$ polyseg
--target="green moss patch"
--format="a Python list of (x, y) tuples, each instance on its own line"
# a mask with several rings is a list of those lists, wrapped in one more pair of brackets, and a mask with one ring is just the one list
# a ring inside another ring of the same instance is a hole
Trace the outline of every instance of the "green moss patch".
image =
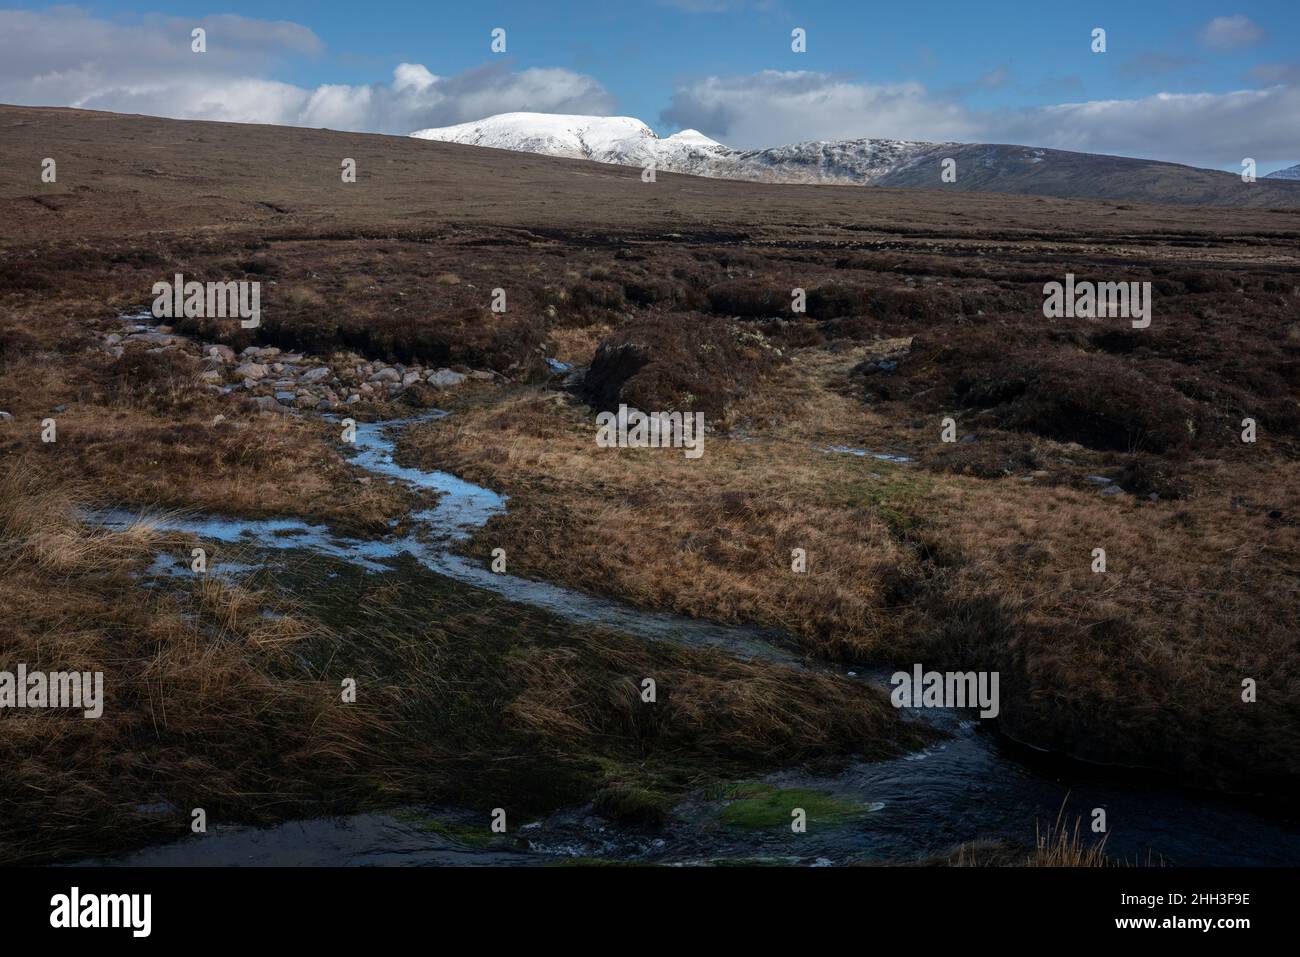
[(726, 801), (720, 812), (720, 820), (727, 825), (748, 829), (762, 829), (790, 826), (793, 809), (802, 808), (806, 814), (808, 825), (841, 825), (856, 820), (867, 813), (868, 808), (857, 802), (847, 800), (819, 791), (803, 788), (782, 788), (763, 782), (736, 782), (717, 786), (708, 790), (704, 796), (711, 801)]
[(500, 844), (506, 836), (492, 832), (486, 823), (480, 826), (410, 811), (397, 812), (395, 817), (406, 824), (424, 832), (433, 833), (460, 844), (476, 847), (484, 847)]

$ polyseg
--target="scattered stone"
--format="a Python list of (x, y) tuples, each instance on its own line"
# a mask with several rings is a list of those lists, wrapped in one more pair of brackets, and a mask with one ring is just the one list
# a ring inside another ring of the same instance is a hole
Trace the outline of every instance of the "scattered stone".
[(1123, 489), (1118, 485), (1110, 485), (1101, 490), (1099, 494), (1106, 496), (1110, 496), (1123, 493)]
[(282, 413), (286, 411), (286, 407), (277, 402), (275, 398), (271, 396), (255, 396), (252, 400), (262, 412), (269, 412)]
[(465, 382), (467, 377), (460, 373), (455, 372), (449, 369), (444, 368), (429, 374), (427, 381), (429, 384), (437, 388), (446, 388), (459, 386)]
[[(297, 353), (287, 353), (276, 347), (250, 345), (239, 352), (227, 345), (200, 342), (182, 335), (170, 336), (171, 328), (139, 324), (126, 327), (127, 336), (115, 332), (104, 336), (100, 344), (106, 353), (120, 357), (129, 342), (141, 342), (152, 353), (181, 350), (202, 360), (198, 380), (210, 393), (250, 399), (259, 411), (284, 414), (295, 408), (327, 412), (368, 399), (401, 399), (411, 405), (431, 407), (437, 403), (435, 389), (455, 388), (470, 380), (491, 382), (504, 378), (490, 370), (477, 370), (464, 373), (445, 368), (430, 370), (418, 364), (371, 362), (352, 352), (334, 352), (327, 361)], [(571, 370), (571, 366), (552, 360), (553, 371)], [(0, 421), (10, 421), (14, 416), (0, 412)], [(226, 420), (222, 415), (212, 420), (214, 425)], [(63, 412), (67, 406), (57, 406), (53, 412)]]
[(235, 368), (235, 375), (243, 378), (247, 380), (257, 380), (265, 377), (268, 373), (268, 369), (266, 365), (254, 362), (246, 362)]

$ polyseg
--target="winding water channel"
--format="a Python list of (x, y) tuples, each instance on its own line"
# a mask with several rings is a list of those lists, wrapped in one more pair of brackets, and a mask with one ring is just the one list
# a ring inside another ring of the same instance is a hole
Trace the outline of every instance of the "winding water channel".
[[(868, 813), (848, 824), (818, 827), (796, 836), (786, 827), (749, 831), (719, 824), (715, 808), (701, 798), (688, 799), (675, 808), (674, 822), (657, 832), (612, 824), (579, 807), (522, 824), (508, 842), (479, 847), (427, 830), (402, 812), (286, 823), (273, 828), (215, 827), (208, 833), (98, 863), (141, 865), (206, 864), (334, 865), (339, 864), (545, 864), (576, 857), (683, 864), (738, 860), (830, 865), (862, 860), (908, 860), (973, 839), (1008, 838), (1032, 844), (1036, 827), (1053, 824), (1064, 801), (1070, 818), (1104, 807), (1110, 824), (1107, 852), (1131, 862), (1191, 865), (1300, 865), (1300, 826), (1276, 809), (1207, 793), (1177, 789), (1131, 774), (1056, 760), (1005, 743), (966, 714), (928, 709), (923, 719), (941, 724), (951, 735), (922, 751), (887, 761), (855, 762), (836, 774), (816, 775), (793, 769), (764, 777), (775, 786), (817, 789), (860, 806)], [(440, 576), (541, 609), (574, 623), (598, 625), (625, 633), (632, 640), (665, 640), (711, 646), (745, 659), (760, 658), (798, 669), (801, 657), (770, 633), (637, 609), (542, 582), (497, 573), (453, 553), (456, 545), (509, 505), (504, 496), (446, 473), (402, 466), (393, 460), (400, 431), (431, 417), (425, 417), (356, 425), (354, 461), (373, 477), (440, 493), (436, 505), (413, 514), (407, 533), (377, 540), (350, 538), (298, 519), (248, 520), (216, 515), (163, 518), (161, 527), (224, 543), (242, 543), (272, 563), (277, 550), (303, 551), (348, 561), (377, 573), (400, 556), (409, 555)], [(137, 512), (105, 511), (89, 517), (108, 527), (125, 527), (141, 517)], [(188, 568), (180, 558), (161, 555), (152, 572), (164, 575)], [(883, 675), (857, 671), (857, 679), (880, 681)], [(223, 573), (238, 575), (243, 569), (231, 565)]]

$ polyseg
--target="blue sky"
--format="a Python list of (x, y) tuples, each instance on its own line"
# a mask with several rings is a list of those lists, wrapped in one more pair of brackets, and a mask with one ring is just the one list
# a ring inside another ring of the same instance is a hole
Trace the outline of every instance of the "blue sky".
[[(534, 3), (302, 2), (133, 4), (84, 2), (71, 10), (36, 6), (0, 11), (0, 46), (0, 97), (3, 101), (65, 100), (66, 104), (176, 115), (409, 132), (402, 124), (433, 125), (479, 118), (475, 110), (618, 113), (640, 117), (664, 134), (689, 125), (734, 146), (770, 146), (795, 139), (870, 136), (1015, 142), (1139, 155), (1235, 169), (1244, 155), (1257, 158), (1263, 173), (1300, 160), (1300, 2), (1144, 2), (1069, 4), (1010, 2), (794, 2), (790, 0), (664, 0)], [(209, 57), (171, 56), (187, 41), (190, 23), (207, 25)], [(1093, 27), (1107, 29), (1107, 52), (1096, 55), (1088, 48)], [(507, 54), (489, 51), (489, 31), (507, 29)], [(791, 52), (790, 29), (807, 29), (808, 52)], [(400, 64), (416, 65), (405, 81), (393, 79)], [(112, 63), (115, 48), (128, 63)]]

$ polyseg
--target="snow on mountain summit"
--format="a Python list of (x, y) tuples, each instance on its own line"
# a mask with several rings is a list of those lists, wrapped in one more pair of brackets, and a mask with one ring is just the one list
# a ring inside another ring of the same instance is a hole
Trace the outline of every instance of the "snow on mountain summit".
[(697, 130), (691, 129), (687, 129), (671, 135), (665, 141), (672, 140), (684, 143), (688, 143), (699, 146), (714, 147), (721, 147), (722, 144), (706, 136)]
[(869, 185), (890, 188), (931, 188), (1178, 204), (1300, 206), (1300, 165), (1274, 172), (1243, 194), (1236, 175), (1157, 161), (1007, 144), (935, 142), (874, 138), (805, 141), (759, 149), (734, 149), (690, 128), (663, 137), (636, 118), (528, 113), (499, 114), (479, 121), (413, 132), (413, 137), (644, 168), (653, 161), (657, 170), (715, 178), (786, 184)]
[(643, 155), (647, 160), (656, 154), (657, 134), (643, 122), (631, 117), (612, 117), (516, 112), (492, 116), (482, 120), (445, 127), (420, 130), (412, 133), (411, 137), (613, 163), (638, 163)]
[(653, 161), (659, 170), (715, 177), (791, 183), (866, 183), (935, 148), (934, 144), (882, 139), (865, 139), (830, 142), (807, 142), (760, 150), (736, 151), (691, 128), (660, 138), (646, 123), (631, 117), (606, 117), (519, 112), (496, 115), (479, 121), (412, 132), (411, 137), (642, 167)]

